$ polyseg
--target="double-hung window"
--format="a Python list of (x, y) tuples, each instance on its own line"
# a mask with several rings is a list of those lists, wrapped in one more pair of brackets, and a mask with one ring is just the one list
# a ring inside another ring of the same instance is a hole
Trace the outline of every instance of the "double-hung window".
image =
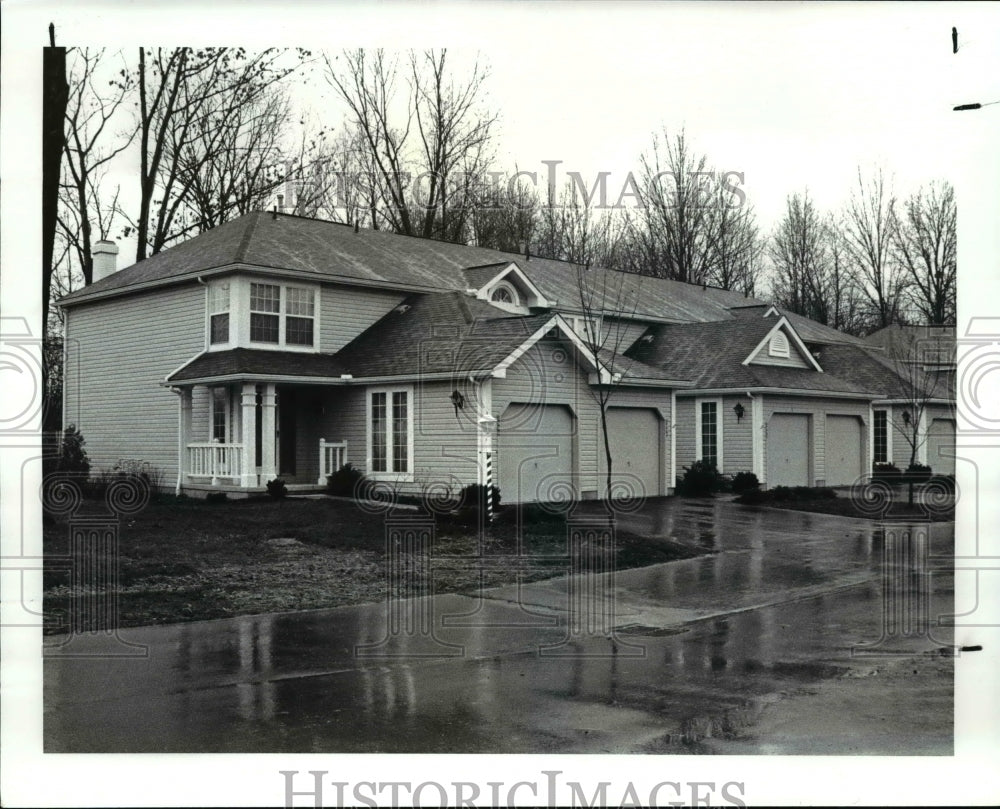
[(408, 388), (375, 389), (369, 392), (368, 425), (370, 470), (373, 475), (395, 478), (412, 475), (413, 416), (412, 407), (412, 390)]
[(230, 342), (230, 282), (219, 282), (208, 287), (209, 315), (209, 333), (210, 345), (224, 344)]
[(313, 288), (261, 283), (251, 283), (250, 306), (250, 342), (255, 343), (266, 343), (283, 346), (313, 346), (315, 337), (315, 292)]

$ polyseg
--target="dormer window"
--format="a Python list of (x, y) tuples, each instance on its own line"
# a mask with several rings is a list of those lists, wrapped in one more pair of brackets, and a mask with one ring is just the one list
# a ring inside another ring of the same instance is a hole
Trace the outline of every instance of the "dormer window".
[(790, 355), (790, 348), (788, 339), (784, 332), (776, 331), (772, 336), (769, 342), (769, 347), (768, 352), (770, 356), (788, 358)]
[(504, 281), (500, 281), (493, 287), (490, 297), (491, 302), (517, 307), (521, 305), (520, 297), (514, 286), (508, 282)]

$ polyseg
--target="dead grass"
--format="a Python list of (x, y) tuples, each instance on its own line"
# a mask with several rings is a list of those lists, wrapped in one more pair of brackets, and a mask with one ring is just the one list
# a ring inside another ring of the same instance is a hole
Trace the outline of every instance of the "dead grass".
[[(164, 498), (119, 523), (118, 625), (122, 627), (201, 620), (251, 614), (323, 608), (378, 601), (386, 597), (386, 517), (367, 513), (350, 502), (324, 499), (264, 499), (208, 503), (203, 500)], [(490, 528), (480, 544), (477, 527), (439, 519), (435, 538), (433, 571), (420, 570), (426, 592), (454, 592), (512, 583), (518, 579), (532, 581), (565, 574), (567, 566), (565, 522), (559, 517), (538, 518), (518, 529), (509, 512)], [(46, 559), (44, 605), (47, 633), (66, 631), (65, 617), (79, 595), (72, 591), (68, 564), (69, 524), (49, 521), (44, 533)], [(669, 543), (658, 543), (619, 533), (616, 566), (634, 567), (693, 555), (694, 551)], [(469, 558), (481, 549), (486, 563), (480, 567), (469, 565)], [(101, 515), (104, 505), (86, 503), (82, 512)]]

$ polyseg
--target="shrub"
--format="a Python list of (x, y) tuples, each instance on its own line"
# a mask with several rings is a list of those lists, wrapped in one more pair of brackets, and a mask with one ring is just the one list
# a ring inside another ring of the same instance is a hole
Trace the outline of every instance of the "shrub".
[(266, 486), (269, 496), (275, 499), (281, 499), (287, 496), (288, 492), (285, 482), (281, 478), (277, 478), (267, 482)]
[(362, 471), (355, 468), (350, 464), (346, 464), (332, 474), (327, 477), (327, 491), (329, 495), (344, 497), (352, 497), (359, 482), (364, 479), (365, 475)]
[(223, 492), (211, 492), (207, 494), (205, 499), (207, 503), (217, 504), (227, 502), (228, 497), (226, 492), (222, 491)]
[(835, 499), (838, 494), (830, 487), (810, 487), (798, 486), (794, 487), (778, 486), (765, 491), (757, 489), (748, 491), (739, 498), (738, 502), (749, 505), (764, 504), (771, 502), (800, 502), (818, 500)]
[(720, 475), (715, 464), (704, 460), (694, 461), (691, 466), (684, 469), (684, 474), (677, 484), (678, 493), (688, 496), (709, 496), (720, 488), (721, 482)]
[(86, 442), (82, 435), (75, 425), (71, 424), (66, 429), (63, 435), (60, 450), (60, 456), (58, 464), (58, 471), (70, 473), (84, 477), (89, 476), (90, 464), (85, 447)]
[[(459, 510), (471, 509), (477, 511), (483, 511), (486, 507), (487, 488), (485, 485), (476, 483), (465, 486), (461, 491), (459, 497)], [(501, 495), (498, 487), (494, 485), (490, 487), (492, 496), (492, 506), (494, 513), (498, 509), (501, 501)]]
[(754, 473), (745, 471), (739, 473), (733, 478), (731, 486), (733, 493), (740, 494), (759, 489), (760, 484), (758, 478)]

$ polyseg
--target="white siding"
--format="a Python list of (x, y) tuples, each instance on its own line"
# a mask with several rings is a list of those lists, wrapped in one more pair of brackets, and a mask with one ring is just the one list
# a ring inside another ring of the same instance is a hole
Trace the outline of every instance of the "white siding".
[[(81, 430), (94, 472), (112, 468), (120, 458), (146, 461), (163, 473), (165, 486), (174, 486), (177, 474), (178, 396), (159, 384), (170, 373), (204, 349), (204, 289), (193, 283), (169, 289), (72, 307), (67, 310), (66, 424), (74, 423)], [(193, 435), (207, 436), (207, 394), (203, 388), (195, 394)]]
[(342, 286), (324, 286), (321, 291), (320, 351), (332, 353), (338, 351), (400, 303), (406, 296), (400, 292), (354, 288)]

